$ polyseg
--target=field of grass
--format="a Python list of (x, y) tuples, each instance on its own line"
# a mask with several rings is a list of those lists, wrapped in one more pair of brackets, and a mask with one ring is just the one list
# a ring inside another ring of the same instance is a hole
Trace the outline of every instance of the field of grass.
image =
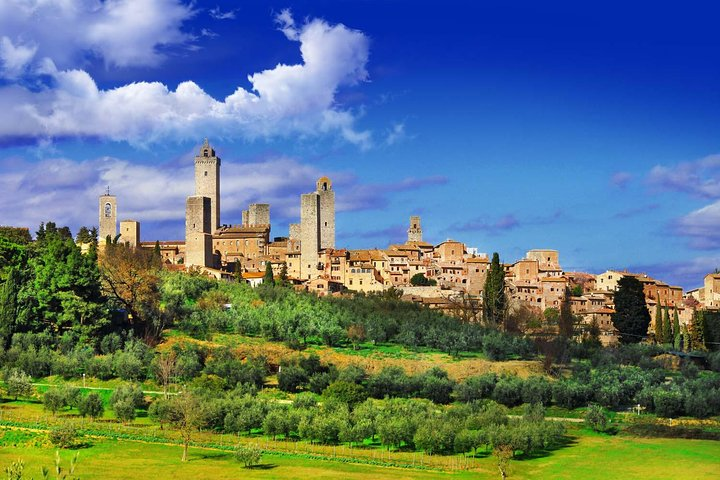
[[(512, 360), (499, 362), (487, 360), (480, 353), (465, 353), (458, 359), (440, 351), (425, 348), (414, 350), (395, 344), (361, 344), (356, 351), (350, 347), (330, 347), (311, 345), (301, 353), (315, 353), (324, 361), (343, 367), (351, 364), (360, 366), (370, 373), (375, 373), (388, 366), (399, 366), (410, 374), (420, 373), (436, 366), (446, 370), (451, 378), (458, 380), (488, 372), (503, 373), (524, 377), (543, 374), (542, 365), (539, 360)], [(177, 331), (170, 331), (166, 337), (166, 341), (158, 347), (162, 350), (169, 348), (175, 343), (192, 342), (212, 347), (225, 346), (231, 347), (241, 357), (265, 356), (272, 364), (279, 364), (283, 359), (297, 356), (299, 352), (293, 350), (281, 343), (272, 342), (256, 337), (249, 337), (236, 334), (213, 334), (211, 340), (203, 341), (190, 338)]]
[[(183, 478), (206, 479), (295, 479), (322, 478), (421, 479), (442, 478), (463, 480), (470, 479), (499, 478), (492, 456), (481, 458), (475, 470), (450, 473), (433, 470), (405, 469), (313, 459), (301, 456), (270, 454), (264, 455), (261, 466), (247, 470), (232, 459), (232, 453), (191, 447), (189, 462), (180, 463), (181, 447), (168, 445), (91, 438), (91, 446), (82, 449), (61, 451), (61, 456), (66, 467), (76, 451), (80, 453), (76, 474), (83, 480), (96, 479), (152, 478), (156, 480)], [(619, 435), (611, 436), (596, 434), (580, 429), (573, 429), (570, 433), (569, 446), (533, 458), (511, 461), (510, 479), (546, 478), (559, 479), (604, 479), (613, 474), (625, 479), (673, 479), (682, 478), (705, 479), (716, 478), (720, 468), (720, 443), (712, 441), (667, 439), (641, 439)], [(0, 442), (4, 443), (0, 451), (0, 470), (20, 457), (25, 461), (28, 473), (37, 476), (41, 465), (51, 466), (54, 460), (54, 449), (39, 437), (5, 431)]]

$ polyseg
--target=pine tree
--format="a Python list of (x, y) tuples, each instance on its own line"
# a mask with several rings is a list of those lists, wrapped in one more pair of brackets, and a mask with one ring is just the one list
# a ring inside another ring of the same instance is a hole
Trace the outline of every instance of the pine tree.
[(271, 286), (274, 286), (275, 284), (271, 261), (267, 260), (269, 261), (266, 261), (266, 270), (263, 279), (263, 284)]
[(496, 251), (493, 255), (489, 271), (488, 272), (483, 292), (483, 310), (485, 322), (490, 325), (501, 325), (505, 319), (506, 302), (504, 276), (505, 276), (503, 266), (500, 264), (499, 255)]
[(669, 310), (667, 306), (663, 310), (663, 344), (667, 344), (672, 342), (673, 336), (671, 323), (669, 317)]
[(647, 332), (650, 321), (650, 316), (645, 301), (645, 297), (642, 284), (636, 277), (626, 276), (618, 281), (618, 289), (615, 294), (615, 312), (612, 316), (612, 321), (615, 327), (620, 332), (620, 343), (637, 343), (647, 336)]
[(655, 332), (655, 340), (657, 344), (664, 344), (663, 330), (662, 311), (662, 306), (659, 301), (656, 305), (654, 332)]

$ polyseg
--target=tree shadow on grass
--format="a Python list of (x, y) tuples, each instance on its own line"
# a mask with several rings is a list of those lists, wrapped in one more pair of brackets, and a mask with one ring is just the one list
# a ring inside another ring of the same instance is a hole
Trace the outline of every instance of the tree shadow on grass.
[(561, 438), (558, 443), (542, 450), (516, 456), (514, 459), (519, 461), (523, 461), (536, 459), (549, 457), (557, 450), (563, 449), (577, 445), (578, 441), (576, 437), (571, 437), (566, 435)]
[(278, 465), (270, 463), (265, 464), (266, 463), (255, 465), (248, 467), (244, 467), (250, 470), (271, 470), (277, 467)]

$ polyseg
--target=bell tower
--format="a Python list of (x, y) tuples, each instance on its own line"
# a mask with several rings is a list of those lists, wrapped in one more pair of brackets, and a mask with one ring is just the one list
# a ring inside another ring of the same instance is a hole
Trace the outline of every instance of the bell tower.
[(109, 236), (112, 242), (117, 234), (117, 209), (116, 196), (110, 194), (110, 189), (107, 187), (106, 193), (99, 197), (99, 245), (105, 245), (106, 239)]
[(195, 158), (195, 196), (210, 198), (210, 234), (220, 227), (220, 171), (221, 159), (216, 156), (214, 149), (210, 146), (207, 138), (205, 138), (198, 155)]

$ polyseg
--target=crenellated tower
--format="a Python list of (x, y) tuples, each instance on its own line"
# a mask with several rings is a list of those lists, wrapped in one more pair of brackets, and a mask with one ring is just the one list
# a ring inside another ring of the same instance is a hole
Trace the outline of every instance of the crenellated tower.
[(195, 196), (202, 197), (206, 197), (210, 199), (210, 234), (220, 227), (220, 171), (221, 159), (216, 156), (214, 149), (210, 146), (207, 137), (200, 149), (199, 155), (195, 156)]

